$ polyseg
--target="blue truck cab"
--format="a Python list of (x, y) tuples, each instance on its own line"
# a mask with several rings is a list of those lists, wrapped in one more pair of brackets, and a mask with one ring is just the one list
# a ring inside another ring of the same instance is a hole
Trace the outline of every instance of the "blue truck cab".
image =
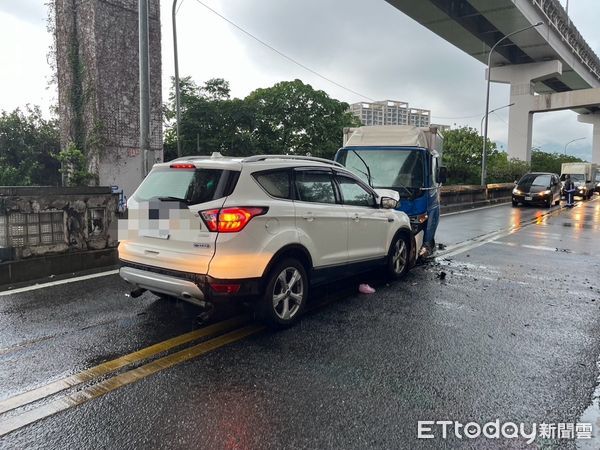
[(376, 189), (391, 189), (399, 193), (400, 201), (397, 209), (406, 213), (410, 219), (414, 234), (423, 233), (423, 245), (430, 253), (435, 247), (435, 237), (440, 215), (440, 187), (446, 180), (446, 169), (440, 165), (443, 140), (435, 128), (419, 128), (412, 126), (368, 126), (356, 128), (344, 128), (344, 146), (338, 150), (334, 159)]

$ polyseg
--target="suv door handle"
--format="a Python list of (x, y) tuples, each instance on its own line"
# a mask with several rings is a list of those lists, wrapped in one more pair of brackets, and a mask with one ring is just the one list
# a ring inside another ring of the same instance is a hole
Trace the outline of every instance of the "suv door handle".
[(359, 213), (355, 213), (354, 212), (353, 219), (355, 222), (359, 222), (360, 221), (360, 217)]
[(302, 218), (310, 222), (314, 221), (314, 217), (313, 213), (310, 213), (310, 212), (303, 215), (302, 214)]

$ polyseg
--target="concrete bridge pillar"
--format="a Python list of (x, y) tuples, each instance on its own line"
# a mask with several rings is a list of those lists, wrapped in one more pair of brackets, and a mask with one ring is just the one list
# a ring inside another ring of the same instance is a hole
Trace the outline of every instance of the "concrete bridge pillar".
[(593, 124), (592, 158), (592, 163), (600, 164), (600, 113), (595, 113), (593, 114), (586, 114), (578, 115), (578, 121), (583, 123)]
[[(116, 185), (129, 197), (142, 180), (141, 162), (142, 157), (139, 146), (139, 67), (138, 36), (138, 0), (55, 0), (55, 25), (59, 112), (62, 147), (74, 143), (86, 156), (89, 171), (94, 175), (96, 184), (107, 186)], [(151, 100), (150, 113), (151, 139), (150, 146), (158, 160), (162, 160), (162, 110), (160, 0), (149, 0), (149, 21)]]
[(491, 82), (510, 83), (510, 103), (514, 103), (509, 110), (508, 153), (509, 157), (531, 162), (532, 126), (534, 98), (533, 81), (535, 81), (562, 73), (562, 63), (558, 61), (546, 61), (548, 62), (513, 65), (491, 68)]

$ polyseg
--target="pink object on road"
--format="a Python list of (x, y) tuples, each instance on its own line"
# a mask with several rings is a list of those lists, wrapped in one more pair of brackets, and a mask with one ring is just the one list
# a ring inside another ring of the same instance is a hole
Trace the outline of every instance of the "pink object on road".
[(367, 284), (360, 284), (358, 289), (360, 293), (367, 294), (371, 294), (376, 292), (374, 288), (373, 288)]

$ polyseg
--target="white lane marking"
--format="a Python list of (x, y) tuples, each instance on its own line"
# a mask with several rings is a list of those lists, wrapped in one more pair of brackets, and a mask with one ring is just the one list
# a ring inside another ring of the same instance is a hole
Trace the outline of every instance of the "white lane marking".
[(510, 202), (506, 202), (504, 203), (500, 203), (488, 206), (481, 207), (477, 208), (468, 209), (460, 211), (452, 212), (448, 213), (440, 214), (440, 217), (444, 217), (471, 212), (474, 212), (493, 208), (501, 206), (505, 206), (510, 205)]
[(109, 271), (71, 278), (56, 281), (29, 286), (0, 292), (0, 297), (25, 292), (41, 289), (49, 287), (81, 281), (117, 274), (119, 273), (119, 269)]
[(533, 224), (540, 220), (545, 221), (550, 217), (561, 214), (565, 209), (562, 207), (552, 209), (538, 217), (536, 217), (522, 221), (517, 225), (506, 229), (486, 234), (475, 239), (469, 244), (459, 243), (455, 245), (447, 247), (450, 251), (443, 253), (435, 258), (448, 258), (492, 242), (522, 230), (528, 226)]
[(439, 256), (441, 258), (449, 258), (476, 248), (495, 241), (498, 239), (505, 237), (513, 233), (515, 230), (508, 231), (510, 232), (501, 233), (484, 240), (474, 242), (468, 245), (462, 246), (456, 250), (445, 253)]
[(490, 242), (497, 245), (502, 245), (514, 247), (519, 247), (537, 250), (549, 251), (553, 252), (557, 252), (559, 250), (555, 247), (540, 246), (525, 244), (521, 244), (509, 242), (497, 241), (493, 241), (495, 242)]

